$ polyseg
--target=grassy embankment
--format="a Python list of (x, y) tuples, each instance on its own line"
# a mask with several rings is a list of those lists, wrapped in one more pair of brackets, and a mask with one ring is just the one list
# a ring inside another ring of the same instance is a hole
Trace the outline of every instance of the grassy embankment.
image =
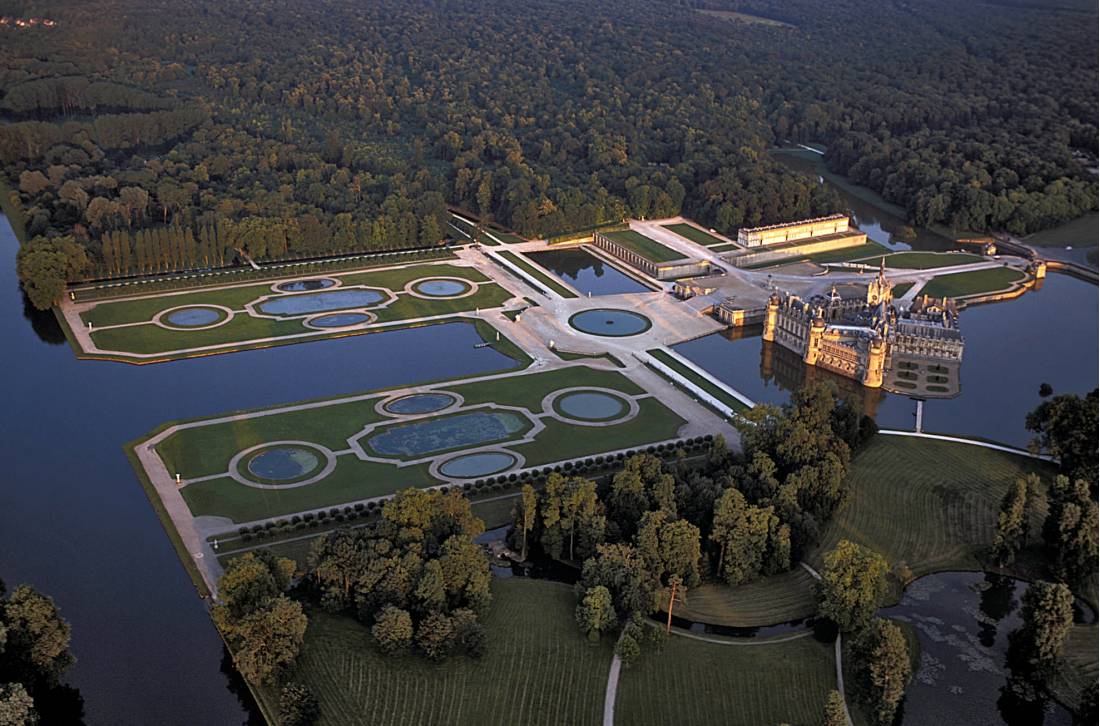
[[(746, 411), (750, 408), (740, 400), (715, 385), (710, 381), (682, 363), (664, 350), (657, 348), (646, 352), (671, 369), (678, 373), (712, 397), (727, 406), (735, 413), (741, 413)], [(672, 381), (689, 395), (695, 396), (692, 392), (685, 389), (676, 382)]]
[[(348, 448), (347, 440), (366, 426), (386, 419), (374, 407), (385, 392), (358, 400), (335, 401), (330, 405), (261, 416), (238, 414), (229, 421), (180, 430), (160, 443), (156, 449), (171, 473), (179, 472), (184, 479), (216, 475), (227, 470), (232, 457), (239, 451), (268, 441), (305, 440), (339, 451)], [(408, 486), (429, 486), (441, 483), (428, 474), (428, 464), (402, 466), (361, 460), (351, 455), (339, 456), (335, 470), (323, 480), (303, 487), (269, 490), (246, 487), (225, 476), (187, 485), (182, 492), (193, 514), (225, 516), (239, 522), (282, 515), (386, 495)], [(653, 398), (640, 399), (640, 415), (622, 423), (599, 428), (597, 436), (589, 429), (551, 419), (544, 419), (545, 428), (531, 442), (508, 447), (524, 456), (528, 467), (676, 438), (684, 420)], [(574, 366), (541, 373), (523, 374), (479, 382), (439, 386), (463, 396), (467, 407), (490, 402), (524, 408), (534, 413), (541, 412), (541, 399), (557, 389), (582, 385), (606, 387), (634, 396), (645, 393), (618, 372)]]
[(938, 276), (925, 285), (918, 293), (935, 298), (943, 297), (958, 298), (996, 292), (1007, 289), (1026, 280), (1025, 273), (1006, 267), (995, 268)]
[[(961, 252), (913, 252), (907, 251), (893, 253), (885, 257), (886, 267), (894, 269), (917, 269), (921, 270), (982, 262), (985, 258), (980, 255)], [(869, 264), (879, 262), (879, 258), (864, 260)]]
[(636, 231), (630, 229), (618, 231), (601, 233), (607, 238), (627, 249), (654, 263), (664, 263), (684, 259), (684, 255)]
[(735, 247), (728, 242), (690, 224), (684, 223), (676, 223), (672, 224), (661, 225), (663, 228), (667, 229), (680, 236), (696, 243), (702, 246), (710, 248), (715, 251), (725, 251), (717, 249), (720, 247)]

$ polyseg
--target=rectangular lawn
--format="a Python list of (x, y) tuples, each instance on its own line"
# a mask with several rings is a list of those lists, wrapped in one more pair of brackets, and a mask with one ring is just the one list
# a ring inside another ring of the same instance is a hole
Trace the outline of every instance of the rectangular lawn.
[(634, 230), (624, 230), (614, 232), (600, 233), (604, 236), (654, 263), (662, 263), (685, 259), (684, 255)]

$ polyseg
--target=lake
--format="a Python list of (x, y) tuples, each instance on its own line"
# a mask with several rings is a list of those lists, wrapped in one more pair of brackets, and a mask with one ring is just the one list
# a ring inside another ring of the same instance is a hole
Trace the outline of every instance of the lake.
[(482, 341), (472, 325), (454, 323), (144, 366), (76, 359), (53, 316), (28, 309), (17, 283), (14, 260), (18, 244), (7, 220), (0, 216), (0, 326), (9, 381), (2, 409), (4, 482), (0, 487), (0, 575), (10, 588), (25, 582), (52, 596), (72, 628), (72, 648), (77, 660), (67, 680), (84, 695), (87, 723), (196, 724), (243, 723), (255, 718), (246, 690), (243, 704), (236, 694), (244, 687), (225, 661), (222, 642), (125, 457), (122, 446), (167, 421), (449, 377), (467, 376), (511, 366), (512, 360), (490, 348), (473, 348)]

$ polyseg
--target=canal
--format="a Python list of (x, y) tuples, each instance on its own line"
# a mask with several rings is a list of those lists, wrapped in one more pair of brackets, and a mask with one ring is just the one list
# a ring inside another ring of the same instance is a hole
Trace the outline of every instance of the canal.
[(52, 596), (72, 628), (72, 648), (77, 660), (67, 680), (82, 692), (88, 724), (231, 724), (255, 719), (248, 696), (224, 659), (223, 645), (122, 451), (123, 445), (167, 421), (442, 378), (471, 375), (510, 367), (513, 361), (490, 348), (473, 348), (482, 340), (471, 324), (455, 323), (145, 366), (76, 359), (51, 313), (42, 314), (29, 309), (17, 284), (14, 261), (18, 243), (7, 220), (0, 216), (0, 332), (9, 382), (2, 411), (4, 478), (0, 488), (0, 575), (10, 588), (25, 582)]

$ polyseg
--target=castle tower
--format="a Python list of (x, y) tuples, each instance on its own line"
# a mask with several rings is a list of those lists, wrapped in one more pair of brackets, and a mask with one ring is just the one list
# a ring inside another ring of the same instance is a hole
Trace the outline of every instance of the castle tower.
[(876, 335), (870, 343), (866, 367), (861, 381), (864, 386), (872, 388), (880, 388), (883, 382), (886, 352), (886, 346), (882, 337)]
[(775, 342), (775, 335), (778, 319), (778, 314), (780, 302), (778, 295), (773, 293), (768, 300), (765, 317), (764, 328), (762, 336), (764, 341)]
[(819, 309), (810, 327), (803, 359), (806, 364), (811, 366), (816, 365), (819, 357), (823, 337), (825, 332), (826, 325)]
[(867, 296), (867, 304), (871, 306), (876, 306), (884, 302), (889, 304), (892, 300), (892, 290), (893, 284), (886, 278), (885, 271), (885, 255), (880, 260), (880, 268), (877, 276), (868, 283)]

